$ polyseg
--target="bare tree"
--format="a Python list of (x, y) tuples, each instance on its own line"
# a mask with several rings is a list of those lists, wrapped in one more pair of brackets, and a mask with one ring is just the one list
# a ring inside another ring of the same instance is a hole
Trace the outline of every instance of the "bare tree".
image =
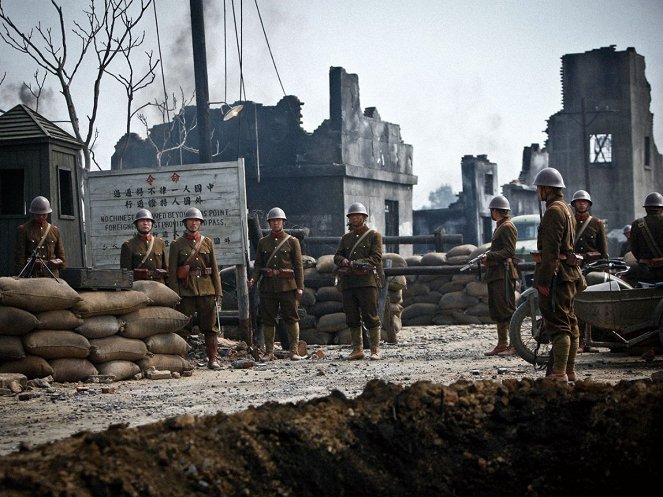
[[(147, 139), (154, 148), (156, 152), (157, 163), (160, 168), (163, 164), (163, 156), (169, 152), (178, 151), (180, 160), (179, 163), (183, 164), (182, 155), (182, 151), (189, 151), (198, 154), (198, 150), (187, 145), (187, 140), (189, 132), (196, 128), (195, 115), (193, 122), (187, 121), (186, 108), (194, 99), (194, 95), (187, 99), (184, 95), (182, 88), (180, 88), (181, 98), (181, 105), (179, 105), (177, 97), (173, 94), (172, 100), (173, 104), (169, 107), (166, 100), (162, 102), (156, 101), (150, 105), (154, 107), (161, 113), (163, 125), (163, 131), (158, 138), (154, 133), (150, 133), (149, 123), (147, 117), (143, 114), (139, 114), (138, 118), (143, 124), (145, 128)], [(177, 113), (169, 123), (167, 117), (172, 111)], [(160, 138), (158, 143), (154, 140)]]
[[(3, 1), (0, 0), (0, 18), (2, 25), (0, 36), (5, 43), (20, 53), (27, 55), (40, 67), (57, 78), (65, 102), (70, 122), (75, 136), (83, 144), (84, 166), (89, 172), (94, 157), (92, 150), (98, 134), (95, 124), (99, 110), (100, 90), (103, 76), (109, 72), (109, 67), (117, 55), (140, 45), (145, 37), (134, 37), (130, 35), (141, 20), (153, 0), (104, 0), (102, 10), (98, 11), (95, 0), (90, 0), (87, 10), (84, 10), (85, 22), (71, 21), (72, 28), (68, 30), (62, 7), (54, 0), (50, 0), (58, 15), (59, 30), (43, 27), (41, 22), (28, 31), (19, 28), (5, 11)], [(96, 69), (93, 75), (93, 97), (90, 111), (86, 115), (87, 125), (83, 130), (79, 120), (79, 113), (71, 90), (73, 82), (83, 64), (89, 57), (96, 57)], [(72, 36), (79, 39), (80, 45), (77, 52), (70, 54), (69, 40)]]
[(35, 80), (35, 86), (33, 89), (32, 83), (23, 83), (24, 86), (35, 100), (35, 111), (39, 113), (39, 103), (44, 87), (47, 74), (45, 71), (43, 75), (40, 82), (39, 75), (39, 69), (34, 73), (33, 77)]

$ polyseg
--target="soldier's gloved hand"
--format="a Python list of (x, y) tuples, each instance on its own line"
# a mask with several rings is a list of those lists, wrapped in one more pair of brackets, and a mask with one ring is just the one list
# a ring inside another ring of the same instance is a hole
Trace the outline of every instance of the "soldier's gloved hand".
[(298, 288), (295, 293), (297, 301), (298, 300), (300, 300), (303, 294), (303, 290)]
[(248, 288), (252, 288), (252, 286), (253, 286), (255, 282), (253, 278), (252, 278), (248, 280), (247, 281)]

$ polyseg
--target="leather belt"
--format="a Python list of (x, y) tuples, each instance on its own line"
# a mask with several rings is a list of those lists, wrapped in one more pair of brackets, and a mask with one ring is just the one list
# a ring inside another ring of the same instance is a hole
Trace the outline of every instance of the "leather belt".
[(203, 276), (210, 275), (212, 270), (210, 269), (212, 268), (206, 268), (202, 269), (198, 268), (197, 269), (193, 269), (189, 271), (189, 275), (194, 276)]

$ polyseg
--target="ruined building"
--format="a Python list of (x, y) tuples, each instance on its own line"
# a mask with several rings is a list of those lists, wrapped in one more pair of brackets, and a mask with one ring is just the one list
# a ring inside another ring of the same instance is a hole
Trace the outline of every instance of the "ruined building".
[(650, 110), (650, 85), (645, 76), (645, 60), (632, 46), (623, 51), (616, 51), (614, 45), (577, 54), (567, 54), (562, 57), (562, 110), (551, 116), (548, 122), (548, 135), (547, 148), (550, 166), (558, 169), (564, 177), (569, 195), (580, 189), (589, 191), (593, 200), (592, 214), (607, 220), (608, 229), (620, 228), (644, 214), (642, 203), (648, 192), (663, 191), (663, 161), (653, 138), (653, 115)]
[[(402, 142), (400, 126), (382, 120), (376, 108), (370, 107), (363, 111), (360, 104), (358, 77), (339, 67), (332, 67), (329, 74), (330, 88), (330, 115), (314, 132), (308, 133), (301, 126), (301, 109), (303, 104), (296, 96), (286, 96), (273, 107), (251, 102), (241, 102), (245, 106), (236, 118), (224, 122), (222, 109), (210, 109), (213, 162), (233, 161), (242, 156), (245, 163), (248, 210), (265, 213), (274, 206), (284, 208), (288, 218), (287, 227), (308, 227), (312, 236), (341, 236), (346, 230), (346, 211), (352, 203), (359, 201), (365, 204), (369, 212), (369, 223), (385, 235), (412, 235), (412, 189), (418, 178), (412, 174), (412, 146)], [(195, 120), (195, 108), (191, 107), (176, 121), (152, 127), (146, 141), (134, 135), (124, 136), (118, 143), (112, 159), (112, 169), (140, 167), (175, 167), (179, 164), (197, 163), (198, 136), (195, 128), (189, 124)], [(403, 245), (388, 248), (404, 255), (411, 254), (412, 246)], [(329, 253), (337, 248), (333, 246), (317, 246), (318, 252)]]

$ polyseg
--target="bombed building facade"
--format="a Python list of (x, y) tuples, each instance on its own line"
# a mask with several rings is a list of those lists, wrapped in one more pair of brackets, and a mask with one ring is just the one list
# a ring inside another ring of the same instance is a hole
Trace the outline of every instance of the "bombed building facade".
[[(346, 231), (346, 211), (353, 202), (363, 202), (369, 211), (369, 223), (385, 235), (395, 236), (412, 235), (412, 190), (418, 179), (413, 173), (412, 146), (402, 142), (400, 126), (382, 120), (376, 108), (370, 107), (362, 111), (360, 103), (358, 75), (347, 73), (342, 67), (332, 67), (329, 74), (330, 90), (330, 115), (314, 132), (308, 133), (301, 127), (301, 111), (303, 103), (295, 96), (286, 96), (273, 107), (251, 102), (240, 102), (245, 106), (235, 119), (224, 120), (223, 109), (210, 109), (213, 161), (234, 161), (241, 157), (245, 162), (248, 210), (265, 214), (273, 206), (283, 207), (288, 218), (287, 227), (309, 227), (311, 236), (339, 236)], [(112, 159), (111, 169), (124, 169), (138, 167), (168, 167), (199, 162), (197, 130), (189, 124), (195, 120), (196, 110), (192, 106), (177, 120), (151, 128), (147, 139), (143, 140), (135, 135), (125, 136), (119, 141)], [(407, 256), (413, 249), (408, 244), (392, 248)], [(321, 247), (324, 253), (329, 253), (330, 247)]]

